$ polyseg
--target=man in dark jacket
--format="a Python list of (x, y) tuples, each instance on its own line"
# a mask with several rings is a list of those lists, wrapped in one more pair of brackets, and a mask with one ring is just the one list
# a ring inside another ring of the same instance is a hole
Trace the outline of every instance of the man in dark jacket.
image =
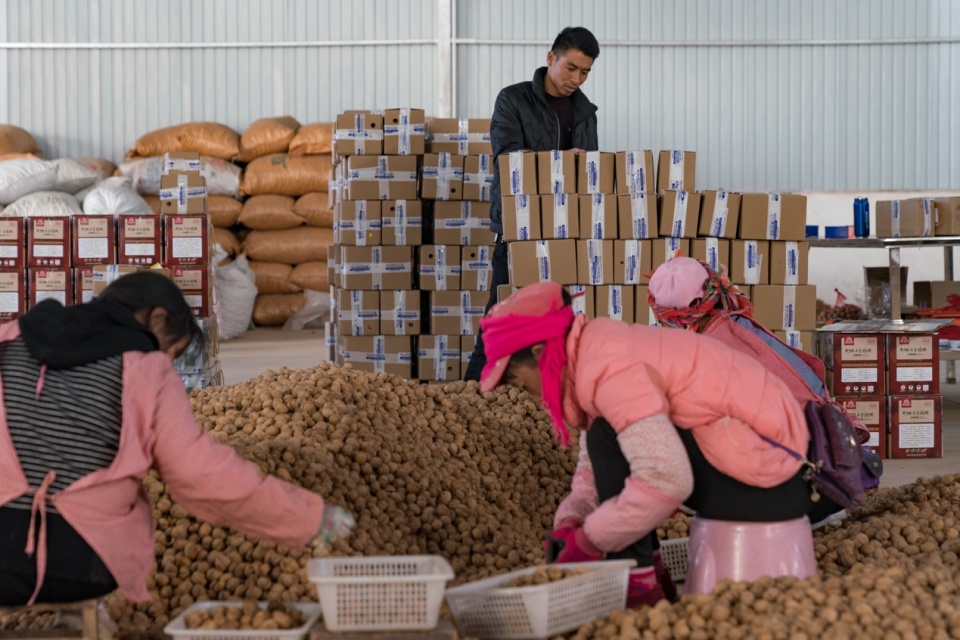
[[(496, 235), (492, 261), (492, 281), (487, 311), (498, 301), (497, 290), (500, 285), (509, 284), (507, 249), (503, 236), (498, 158), (501, 154), (522, 150), (540, 151), (561, 150), (598, 151), (597, 107), (589, 101), (579, 87), (586, 81), (594, 61), (599, 55), (599, 44), (591, 32), (584, 27), (568, 27), (557, 36), (547, 57), (547, 66), (538, 69), (531, 80), (503, 88), (497, 98), (491, 123), (491, 138), (494, 163), (490, 213), (492, 223), (491, 229)], [(486, 361), (481, 334), (464, 376), (465, 380), (478, 380)]]

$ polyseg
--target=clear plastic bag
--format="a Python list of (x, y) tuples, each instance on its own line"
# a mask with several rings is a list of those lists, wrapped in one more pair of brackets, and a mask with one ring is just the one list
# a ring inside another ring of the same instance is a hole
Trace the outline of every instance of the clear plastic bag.
[(282, 328), (286, 330), (319, 329), (323, 329), (325, 322), (329, 320), (331, 307), (331, 298), (329, 293), (310, 290), (305, 290), (306, 303), (303, 308), (288, 319)]

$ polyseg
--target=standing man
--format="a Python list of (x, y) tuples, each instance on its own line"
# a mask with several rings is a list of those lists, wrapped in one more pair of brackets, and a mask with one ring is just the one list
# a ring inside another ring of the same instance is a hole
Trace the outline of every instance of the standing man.
[[(547, 66), (537, 69), (532, 80), (512, 85), (501, 90), (497, 98), (491, 123), (491, 136), (494, 165), (490, 212), (495, 240), (492, 262), (493, 274), (487, 311), (498, 302), (497, 287), (509, 283), (507, 248), (503, 235), (498, 158), (501, 154), (521, 150), (544, 151), (557, 150), (598, 151), (597, 108), (579, 88), (588, 78), (594, 61), (599, 55), (599, 44), (591, 32), (584, 27), (566, 27), (556, 38), (547, 56)], [(464, 378), (478, 381), (486, 361), (481, 331)]]

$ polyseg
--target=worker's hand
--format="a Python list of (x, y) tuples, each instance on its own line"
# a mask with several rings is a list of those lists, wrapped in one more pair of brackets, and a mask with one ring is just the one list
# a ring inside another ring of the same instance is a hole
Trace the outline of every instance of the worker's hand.
[(319, 529), (315, 537), (312, 542), (315, 545), (324, 545), (328, 544), (335, 539), (348, 537), (355, 525), (355, 519), (351, 514), (342, 508), (337, 506), (324, 504), (323, 513)]
[(547, 563), (570, 563), (599, 561), (603, 559), (603, 552), (596, 547), (584, 532), (582, 527), (559, 529), (547, 535)]
[(574, 518), (568, 518), (558, 524), (556, 529), (546, 534), (543, 545), (545, 558), (548, 563), (554, 562), (562, 547), (562, 542), (565, 538), (564, 532), (568, 530), (573, 531), (581, 526), (581, 522)]

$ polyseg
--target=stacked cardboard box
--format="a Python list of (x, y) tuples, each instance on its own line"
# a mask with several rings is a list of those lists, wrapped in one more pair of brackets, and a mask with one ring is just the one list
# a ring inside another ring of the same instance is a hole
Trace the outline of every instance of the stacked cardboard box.
[(922, 323), (891, 324), (888, 320), (830, 324), (817, 332), (817, 354), (826, 364), (828, 389), (849, 412), (860, 417), (871, 431), (870, 445), (883, 457), (902, 458), (942, 457), (942, 400), (939, 387), (939, 353), (936, 332)]

